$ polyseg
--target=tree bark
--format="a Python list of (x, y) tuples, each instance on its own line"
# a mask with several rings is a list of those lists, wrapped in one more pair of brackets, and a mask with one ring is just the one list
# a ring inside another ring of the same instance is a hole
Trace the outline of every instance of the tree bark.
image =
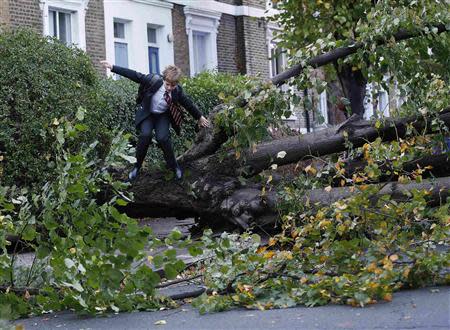
[[(431, 118), (426, 119), (416, 116), (411, 118), (393, 119), (388, 119), (383, 127), (375, 128), (376, 121), (359, 121), (350, 123), (345, 127), (326, 129), (315, 133), (291, 137), (258, 145), (256, 153), (249, 151), (246, 156), (246, 172), (250, 176), (257, 174), (268, 167), (272, 164), (283, 165), (314, 157), (340, 152), (348, 149), (347, 144), (350, 143), (355, 147), (360, 147), (366, 143), (373, 141), (379, 137), (384, 141), (391, 141), (400, 138), (404, 138), (407, 134), (409, 124), (419, 132), (430, 133), (432, 129)], [(450, 108), (439, 114), (439, 119), (443, 121), (447, 127), (450, 127)], [(285, 151), (287, 155), (282, 158), (276, 157), (280, 151)]]
[[(422, 175), (423, 178), (434, 177), (444, 177), (450, 174), (450, 153), (441, 153), (443, 154), (428, 155), (406, 162), (402, 167), (402, 171), (410, 173), (418, 169), (423, 169), (426, 167), (432, 167), (425, 171)], [(367, 166), (367, 161), (360, 159), (356, 160), (351, 160), (343, 166), (345, 177), (350, 178), (355, 174), (359, 172), (363, 172), (365, 167)], [(376, 180), (379, 182), (385, 182), (391, 180), (397, 180), (399, 175), (394, 173), (392, 161), (387, 160), (383, 163), (378, 165), (382, 175)], [(340, 178), (336, 178), (335, 185), (339, 185)], [(336, 172), (334, 172), (329, 175), (334, 176)]]

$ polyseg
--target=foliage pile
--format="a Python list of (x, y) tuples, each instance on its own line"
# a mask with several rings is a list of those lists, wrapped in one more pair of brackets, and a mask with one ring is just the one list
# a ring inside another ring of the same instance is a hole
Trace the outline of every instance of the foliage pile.
[[(241, 236), (224, 234), (217, 242), (205, 235), (205, 245), (212, 256), (204, 268), (205, 283), (213, 294), (198, 297), (194, 303), (201, 312), (219, 311), (238, 306), (263, 309), (290, 307), (299, 304), (310, 306), (337, 303), (362, 306), (382, 300), (391, 301), (393, 291), (403, 288), (450, 283), (450, 274), (446, 271), (450, 265), (450, 200), (444, 201), (436, 207), (430, 207), (427, 203), (428, 191), (414, 191), (399, 202), (387, 196), (377, 196), (377, 192), (384, 186), (367, 184), (384, 174), (377, 170), (378, 157), (392, 156), (406, 145), (405, 140), (398, 149), (367, 144), (363, 149), (368, 165), (364, 171), (348, 178), (340, 162), (335, 163), (338, 170), (334, 178), (353, 185), (354, 195), (327, 206), (301, 203), (309, 189), (322, 187), (325, 195), (331, 188), (324, 178), (328, 173), (328, 169), (318, 170), (311, 166), (306, 167), (304, 173), (281, 189), (279, 210), (281, 219), (282, 233), (270, 238), (269, 244), (261, 245), (258, 237), (245, 234)], [(399, 159), (391, 170), (399, 175), (399, 181), (420, 180), (426, 169), (418, 169), (412, 173), (400, 172), (404, 160)], [(374, 147), (380, 148), (373, 158), (370, 150)]]
[[(339, 66), (350, 65), (353, 71), (361, 70), (369, 82), (377, 83), (389, 91), (394, 84), (400, 93), (396, 97), (404, 103), (392, 116), (411, 114), (431, 118), (433, 134), (427, 135), (408, 126), (406, 138), (384, 143), (379, 139), (355, 150), (349, 142), (347, 153), (315, 160), (325, 164), (319, 168), (308, 166), (295, 180), (274, 186), (272, 182), (273, 174), (269, 169), (262, 174), (263, 188), (261, 195), (272, 189), (278, 191), (278, 205), (281, 233), (272, 237), (267, 244), (261, 244), (258, 237), (249, 233), (238, 235), (223, 234), (218, 241), (207, 235), (202, 239), (211, 257), (202, 269), (209, 292), (196, 299), (194, 303), (201, 312), (219, 311), (238, 306), (263, 309), (287, 307), (302, 304), (312, 306), (334, 303), (362, 306), (382, 300), (391, 301), (393, 291), (401, 288), (450, 283), (449, 267), (450, 263), (450, 199), (442, 199), (436, 204), (430, 204), (429, 191), (414, 190), (399, 200), (378, 193), (391, 179), (401, 183), (420, 182), (430, 168), (419, 168), (409, 172), (402, 169), (408, 161), (446, 151), (445, 138), (449, 136), (448, 130), (435, 116), (450, 107), (449, 33), (438, 34), (435, 26), (442, 24), (449, 29), (450, 19), (447, 1), (347, 1), (285, 0), (277, 2), (280, 13), (275, 19), (285, 27), (280, 34), (280, 45), (291, 54), (291, 64), (305, 64), (313, 57), (342, 46), (363, 45), (356, 53), (326, 67), (326, 79), (319, 79), (313, 68), (308, 67), (290, 83), (299, 90), (314, 88), (320, 92), (335, 75), (333, 71)], [(310, 189), (322, 189), (325, 195), (336, 185), (349, 186), (353, 194), (329, 205), (312, 204), (307, 200)], [(365, 164), (358, 172), (346, 173), (345, 163), (359, 157)], [(391, 36), (402, 30), (418, 33), (418, 38), (397, 42)], [(257, 128), (253, 121), (240, 126), (240, 130), (247, 131)], [(383, 125), (382, 115), (377, 114), (380, 119), (375, 124), (376, 129)], [(258, 140), (239, 142), (247, 148)], [(344, 137), (353, 132), (343, 130)], [(287, 154), (280, 151), (279, 156), (283, 158)], [(228, 125), (236, 125), (231, 119)]]
[[(170, 302), (156, 294), (155, 287), (161, 280), (154, 268), (163, 268), (167, 279), (173, 279), (186, 265), (176, 258), (176, 252), (172, 247), (189, 243), (189, 239), (180, 243), (181, 233), (175, 229), (164, 242), (154, 237), (150, 228), (139, 226), (137, 221), (118, 212), (117, 206), (125, 205), (129, 199), (124, 192), (127, 184), (115, 180), (108, 171), (112, 167), (121, 166), (125, 160), (132, 161), (129, 150), (127, 137), (120, 134), (112, 141), (110, 151), (103, 160), (91, 161), (97, 142), (77, 148), (69, 146), (88, 130), (82, 121), (86, 112), (79, 107), (75, 122), (63, 117), (49, 126), (47, 134), (56, 137), (54, 146), (57, 174), (54, 181), (46, 183), (41, 190), (34, 193), (14, 187), (1, 187), (0, 194), (0, 318), (13, 318), (43, 311), (69, 309), (93, 314), (109, 311), (128, 311), (140, 309), (155, 309)], [(28, 265), (20, 260), (19, 254), (24, 250), (36, 253), (32, 263)], [(165, 253), (149, 258), (146, 251), (163, 246), (171, 247)], [(106, 189), (113, 192), (112, 197), (99, 204), (100, 193)]]

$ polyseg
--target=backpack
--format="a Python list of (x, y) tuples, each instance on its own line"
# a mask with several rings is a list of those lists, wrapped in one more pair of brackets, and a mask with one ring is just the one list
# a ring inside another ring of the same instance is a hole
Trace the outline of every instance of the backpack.
[(154, 74), (148, 84), (140, 84), (137, 95), (136, 100), (136, 105), (138, 105), (142, 103), (144, 96), (147, 92), (152, 91), (152, 90), (155, 86), (157, 82), (161, 77), (157, 74)]

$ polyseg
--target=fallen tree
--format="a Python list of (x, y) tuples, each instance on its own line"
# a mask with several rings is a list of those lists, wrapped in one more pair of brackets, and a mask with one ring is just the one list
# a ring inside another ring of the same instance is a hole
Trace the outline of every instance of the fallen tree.
[[(273, 165), (282, 165), (291, 164), (309, 158), (339, 153), (348, 149), (350, 145), (354, 147), (360, 147), (379, 138), (386, 142), (406, 137), (411, 130), (424, 134), (434, 133), (436, 121), (441, 123), (442, 127), (450, 128), (450, 108), (432, 116), (414, 116), (407, 118), (388, 119), (383, 122), (377, 121), (364, 121), (357, 117), (352, 117), (338, 128), (331, 128), (309, 134), (288, 137), (259, 144), (243, 152), (243, 157), (238, 156), (235, 150), (223, 150), (222, 146), (231, 136), (218, 126), (200, 130), (193, 147), (179, 158), (180, 165), (185, 168), (187, 175), (182, 183), (166, 179), (167, 173), (163, 172), (149, 173), (144, 171), (138, 181), (131, 188), (135, 200), (122, 208), (131, 217), (161, 217), (165, 216), (186, 217), (196, 217), (202, 222), (215, 224), (228, 223), (246, 228), (252, 224), (262, 224), (273, 223), (277, 213), (275, 191), (268, 194), (263, 193), (264, 185), (251, 179)], [(318, 67), (345, 57), (363, 47), (362, 42), (348, 47), (342, 47), (311, 59), (306, 65)], [(271, 79), (272, 84), (279, 85), (296, 76), (304, 69), (305, 65), (297, 65)], [(399, 41), (419, 36), (422, 32), (401, 31), (393, 36), (394, 40)], [(220, 105), (213, 110), (210, 116), (213, 123), (218, 115), (228, 110), (227, 105)], [(235, 107), (243, 107), (253, 101), (248, 96), (234, 100)], [(347, 195), (343, 189), (336, 191), (333, 196), (345, 198)], [(436, 27), (436, 33), (447, 32), (446, 27), (441, 24)], [(257, 96), (261, 92), (261, 88), (256, 88), (250, 93)], [(386, 39), (378, 39), (377, 44), (384, 44)], [(442, 189), (448, 189), (446, 182)]]
[[(252, 223), (259, 224), (273, 223), (276, 217), (276, 192), (265, 195), (261, 192), (264, 184), (251, 182), (244, 183), (238, 177), (253, 177), (273, 164), (282, 165), (292, 163), (315, 156), (322, 156), (346, 150), (349, 142), (355, 147), (359, 147), (380, 137), (385, 142), (405, 137), (408, 125), (420, 132), (431, 132), (430, 120), (420, 116), (386, 121), (384, 126), (376, 128), (376, 122), (360, 121), (348, 125), (344, 131), (333, 128), (310, 134), (285, 138), (260, 144), (255, 151), (248, 151), (244, 160), (237, 160), (233, 152), (229, 152), (225, 155), (209, 155), (190, 162), (182, 162), (182, 166), (188, 170), (188, 177), (181, 183), (165, 179), (165, 173), (144, 173), (131, 189), (135, 197), (134, 202), (127, 205), (123, 210), (129, 215), (135, 217), (149, 216), (154, 217), (170, 216), (181, 217), (200, 217), (204, 222), (217, 224), (227, 222), (246, 228)], [(333, 200), (349, 197), (349, 189), (339, 188), (327, 194), (322, 191), (311, 191), (312, 201), (329, 203), (331, 195)], [(450, 109), (439, 114), (439, 119), (450, 128)], [(444, 179), (438, 189), (449, 190), (448, 179)], [(416, 185), (405, 186), (405, 190), (418, 189)], [(423, 189), (430, 189), (434, 181), (430, 181), (429, 185), (424, 185)], [(276, 157), (282, 151), (286, 152), (284, 157)], [(391, 187), (397, 187), (394, 182)]]

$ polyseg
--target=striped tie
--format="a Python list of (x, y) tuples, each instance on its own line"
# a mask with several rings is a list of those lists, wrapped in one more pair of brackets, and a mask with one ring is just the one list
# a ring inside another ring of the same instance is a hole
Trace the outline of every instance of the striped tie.
[(181, 110), (177, 105), (173, 103), (168, 91), (165, 91), (164, 96), (164, 98), (166, 102), (168, 105), (170, 113), (176, 126), (180, 127), (181, 124), (183, 119), (182, 111)]

